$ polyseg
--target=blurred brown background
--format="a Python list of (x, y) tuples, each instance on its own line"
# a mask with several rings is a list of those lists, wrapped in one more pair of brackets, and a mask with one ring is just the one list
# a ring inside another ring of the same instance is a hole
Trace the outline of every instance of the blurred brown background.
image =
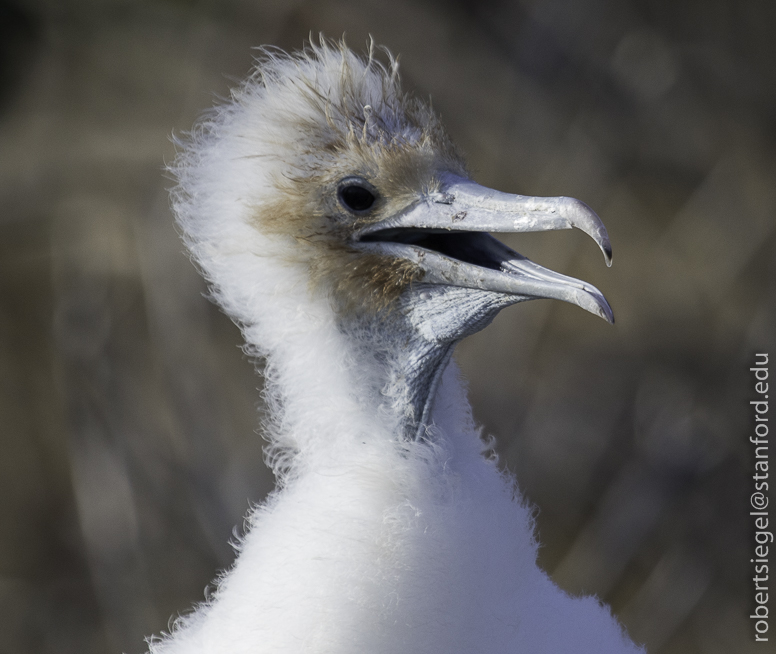
[(776, 353), (776, 175), (776, 2), (759, 1), (543, 0), (221, 0), (0, 0), (0, 653), (138, 653), (144, 636), (165, 629), (169, 618), (203, 597), (203, 587), (233, 558), (228, 542), (247, 509), (271, 488), (256, 430), (260, 380), (239, 349), (239, 331), (201, 296), (205, 287), (183, 252), (169, 212), (163, 164), (175, 155), (169, 135), (190, 128), (197, 116), (251, 69), (254, 45), (299, 48), (310, 32), (340, 37), (360, 49), (370, 34), (401, 56), (404, 86), (429, 95), (483, 183), (505, 191), (580, 197), (599, 212), (612, 234), (615, 266), (608, 271), (590, 238), (569, 232), (509, 238), (509, 244), (542, 264), (599, 285), (615, 308), (616, 327), (560, 302), (531, 302), (505, 311), (489, 329), (459, 347), (477, 417), (499, 440), (500, 454), (538, 510), (541, 563), (565, 589), (595, 593), (612, 605), (635, 639), (656, 653), (774, 652), (753, 642), (752, 528), (748, 514), (753, 459), (750, 445), (753, 353)]

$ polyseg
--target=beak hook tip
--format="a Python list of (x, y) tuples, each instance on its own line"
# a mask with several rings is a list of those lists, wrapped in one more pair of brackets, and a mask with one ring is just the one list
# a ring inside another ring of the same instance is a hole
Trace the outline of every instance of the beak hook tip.
[(609, 324), (614, 325), (615, 323), (615, 318), (613, 312), (611, 308), (607, 302), (606, 310), (602, 310), (601, 317), (605, 319)]
[(612, 253), (612, 249), (609, 241), (610, 240), (606, 239), (602, 242), (601, 246), (604, 256), (607, 267), (611, 267), (613, 258)]

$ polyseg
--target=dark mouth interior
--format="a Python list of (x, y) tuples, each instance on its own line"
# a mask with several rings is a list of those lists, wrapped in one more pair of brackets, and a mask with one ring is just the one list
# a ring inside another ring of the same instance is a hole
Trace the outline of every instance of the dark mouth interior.
[(439, 229), (393, 228), (374, 232), (361, 237), (361, 242), (391, 242), (412, 245), (436, 252), (457, 260), (474, 265), (495, 270), (501, 270), (503, 262), (518, 255), (509, 249), (487, 233), (443, 230)]

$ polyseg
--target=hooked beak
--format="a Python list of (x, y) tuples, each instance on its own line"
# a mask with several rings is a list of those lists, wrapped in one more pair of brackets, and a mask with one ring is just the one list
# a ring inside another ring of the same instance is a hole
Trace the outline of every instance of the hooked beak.
[(541, 298), (557, 299), (572, 303), (613, 323), (613, 313), (602, 293), (592, 285), (539, 266), (495, 239), (487, 232), (531, 232), (577, 228), (591, 236), (601, 248), (607, 265), (611, 265), (611, 248), (607, 232), (599, 217), (581, 201), (566, 197), (544, 198), (507, 194), (484, 187), (467, 179), (450, 175), (446, 177), (442, 191), (429, 194), (403, 212), (388, 219), (362, 229), (353, 236), (360, 248), (408, 259), (426, 271), (422, 282), (485, 290), (513, 296), (516, 301)]

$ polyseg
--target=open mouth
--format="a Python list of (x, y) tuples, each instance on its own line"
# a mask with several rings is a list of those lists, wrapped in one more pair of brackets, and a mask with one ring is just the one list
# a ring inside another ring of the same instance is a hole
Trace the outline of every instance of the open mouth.
[(483, 187), (467, 179), (448, 176), (443, 191), (428, 194), (401, 212), (364, 228), (354, 234), (352, 244), (359, 250), (405, 259), (414, 263), (425, 272), (421, 282), (493, 292), (513, 297), (515, 302), (540, 298), (557, 299), (572, 303), (613, 323), (613, 314), (605, 298), (598, 289), (587, 283), (544, 268), (511, 249), (493, 237), (490, 233), (516, 233), (578, 228), (592, 237), (603, 253), (607, 265), (611, 265), (611, 249), (606, 229), (596, 214), (582, 202), (567, 197), (543, 198), (505, 194)]
[(416, 246), (467, 264), (498, 271), (506, 271), (505, 263), (511, 260), (524, 258), (487, 233), (466, 231), (453, 231), (442, 229), (388, 228), (366, 234), (359, 238), (360, 242), (373, 242), (393, 243)]

